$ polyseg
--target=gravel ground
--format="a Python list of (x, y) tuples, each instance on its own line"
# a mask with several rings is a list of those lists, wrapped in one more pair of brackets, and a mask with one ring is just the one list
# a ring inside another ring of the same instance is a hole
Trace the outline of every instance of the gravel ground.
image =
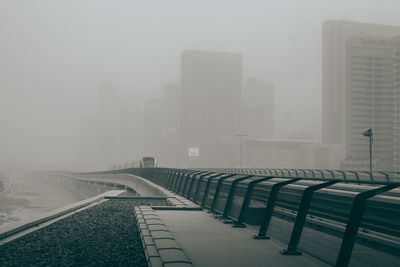
[(110, 200), (56, 222), (43, 228), (0, 246), (0, 266), (124, 266), (148, 266), (145, 257), (136, 220), (133, 211), (133, 206), (144, 205), (155, 205), (159, 206), (170, 205), (168, 201), (158, 200)]

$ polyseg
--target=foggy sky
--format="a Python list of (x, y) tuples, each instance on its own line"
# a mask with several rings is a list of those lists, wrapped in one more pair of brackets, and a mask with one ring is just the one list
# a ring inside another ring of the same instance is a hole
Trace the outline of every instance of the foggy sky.
[(13, 160), (23, 164), (36, 165), (52, 164), (70, 166), (76, 159), (80, 121), (96, 111), (96, 90), (101, 82), (108, 81), (116, 84), (122, 95), (158, 96), (166, 82), (180, 80), (180, 53), (187, 49), (205, 50), (242, 53), (244, 61), (244, 81), (249, 75), (273, 82), (275, 90), (275, 136), (286, 136), (293, 132), (310, 132), (320, 137), (322, 70), (322, 22), (329, 19), (356, 21), (400, 26), (400, 1), (365, 0), (353, 1), (231, 1), (188, 1), (121, 1), (78, 0), (70, 1), (0, 0), (0, 161)]

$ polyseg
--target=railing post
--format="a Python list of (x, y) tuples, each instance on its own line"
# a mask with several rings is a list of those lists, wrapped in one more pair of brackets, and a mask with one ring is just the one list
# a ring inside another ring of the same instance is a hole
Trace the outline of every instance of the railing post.
[[(197, 183), (195, 194), (193, 198), (193, 200), (196, 204), (198, 202), (196, 201), (200, 187), (200, 184), (202, 180), (206, 175), (201, 177), (199, 177), (198, 185)], [(211, 175), (209, 178), (209, 180), (219, 176), (224, 175), (224, 173), (218, 173), (220, 174)], [(203, 199), (206, 192), (206, 188), (203, 195)]]
[(302, 197), (295, 221), (292, 232), (287, 249), (280, 252), (284, 255), (301, 255), (302, 253), (296, 249), (300, 239), (304, 226), (306, 217), (309, 207), (311, 203), (313, 193), (316, 191), (334, 184), (340, 182), (340, 180), (332, 180), (330, 181), (315, 185), (307, 187), (304, 191)]
[(169, 179), (168, 179), (171, 172), (172, 174), (173, 170), (170, 169), (169, 171), (168, 169), (164, 176), (163, 181), (163, 186), (167, 188)]
[(170, 170), (166, 175), (165, 182), (165, 187), (168, 189), (172, 188), (171, 187), (172, 178), (171, 178), (173, 174), (173, 172), (174, 174), (176, 170), (174, 169)]
[(300, 180), (300, 178), (295, 178), (293, 179), (277, 183), (273, 185), (270, 192), (268, 201), (267, 201), (261, 224), (258, 235), (253, 236), (254, 239), (271, 239), (267, 235), (268, 228), (272, 217), (274, 208), (278, 194), (279, 189), (282, 187)]
[(241, 209), (237, 220), (234, 224), (233, 227), (238, 228), (242, 228), (246, 227), (244, 223), (244, 219), (250, 203), (251, 197), (253, 193), (254, 189), (257, 184), (271, 179), (275, 177), (273, 176), (268, 176), (270, 177), (265, 177), (254, 180), (249, 183), (247, 189), (246, 194), (242, 203)]
[(190, 198), (191, 190), (192, 190), (196, 175), (200, 175), (199, 176), (198, 180), (200, 181), (201, 178), (213, 173), (214, 172), (210, 172), (207, 171), (194, 175), (190, 183), (188, 191), (186, 195), (184, 196), (187, 197), (189, 200)]
[(379, 194), (386, 192), (400, 186), (400, 183), (394, 183), (378, 188), (363, 192), (355, 196), (352, 207), (349, 219), (347, 224), (346, 229), (341, 245), (337, 260), (335, 266), (340, 267), (347, 267), (350, 260), (354, 244), (361, 221), (365, 208), (367, 199)]
[[(178, 189), (178, 193), (182, 195), (183, 197), (184, 191), (185, 189), (187, 184), (190, 177), (190, 175), (197, 173), (199, 171), (191, 171), (184, 173), (184, 175), (182, 177), (182, 181), (179, 186)], [(182, 184), (183, 182), (183, 187), (181, 191), (180, 190)]]
[(189, 171), (187, 170), (179, 170), (175, 180), (176, 180), (174, 184), (173, 185), (172, 190), (176, 192), (177, 194), (178, 192), (178, 191), (183, 180), (183, 175), (187, 172)]
[[(208, 179), (205, 190), (202, 201), (201, 206), (203, 208), (205, 207), (205, 203), (208, 195), (210, 186), (212, 181), (213, 181), (213, 179), (218, 177), (219, 176), (214, 176), (216, 177), (213, 177), (209, 179)], [(236, 174), (231, 174), (227, 175), (224, 172), (222, 175), (226, 175), (226, 176), (221, 177), (218, 179), (222, 179), (231, 177), (235, 175)], [(217, 186), (218, 188), (218, 185)], [(214, 196), (215, 198), (215, 195)]]
[(178, 172), (179, 171), (175, 169), (173, 170), (169, 173), (169, 174), (167, 178), (168, 180), (167, 188), (171, 190), (172, 190), (173, 186), (176, 181), (176, 176)]
[(234, 194), (238, 183), (249, 178), (254, 177), (254, 175), (247, 175), (247, 176), (234, 179), (232, 182), (227, 199), (222, 216), (221, 218), (223, 219), (227, 218), (227, 215), (232, 205)]
[(187, 195), (185, 194), (186, 188), (188, 184), (188, 182), (190, 178), (190, 176), (192, 176), (191, 183), (196, 175), (204, 173), (206, 171), (193, 171), (195, 172), (190, 172), (186, 174), (186, 179), (182, 190), (182, 194), (180, 195), (185, 196)]
[(180, 193), (180, 189), (182, 185), (182, 184), (186, 185), (186, 183), (188, 179), (188, 178), (185, 179), (186, 176), (192, 173), (194, 173), (198, 171), (188, 170), (188, 171), (184, 171), (180, 177), (180, 179), (178, 187), (177, 186), (176, 191), (179, 195)]
[(227, 176), (219, 178), (218, 181), (211, 206), (209, 210), (209, 212), (214, 212), (214, 211), (216, 204), (217, 200), (222, 184), (222, 182), (228, 178), (229, 178), (238, 174), (232, 174)]
[(168, 169), (164, 169), (162, 174), (161, 176), (160, 183), (159, 183), (161, 186), (165, 187), (165, 185), (166, 177), (170, 170)]

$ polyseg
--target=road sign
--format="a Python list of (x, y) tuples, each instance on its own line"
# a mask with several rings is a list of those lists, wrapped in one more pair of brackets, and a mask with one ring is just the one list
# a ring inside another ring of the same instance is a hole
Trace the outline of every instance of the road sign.
[(199, 157), (199, 147), (189, 147), (188, 150), (188, 156), (191, 157)]

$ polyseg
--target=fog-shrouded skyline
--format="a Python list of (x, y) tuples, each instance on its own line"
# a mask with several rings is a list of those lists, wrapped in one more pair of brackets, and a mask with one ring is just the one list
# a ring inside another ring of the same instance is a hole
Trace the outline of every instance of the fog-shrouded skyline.
[(249, 77), (256, 77), (274, 84), (274, 127), (276, 136), (285, 137), (297, 132), (313, 134), (319, 141), (321, 134), (322, 57), (322, 25), (325, 20), (345, 20), (387, 25), (400, 26), (400, 1), (303, 1), (156, 1), (146, 2), (132, 1), (0, 1), (0, 161), (14, 161), (22, 165), (67, 167), (76, 165), (76, 160), (83, 160), (79, 155), (80, 138), (79, 133), (82, 122), (96, 114), (98, 106), (98, 87), (106, 81), (118, 88), (119, 96), (125, 99), (136, 99), (161, 97), (166, 83), (181, 80), (180, 57), (184, 50), (197, 50), (239, 53), (243, 56), (243, 82)]

